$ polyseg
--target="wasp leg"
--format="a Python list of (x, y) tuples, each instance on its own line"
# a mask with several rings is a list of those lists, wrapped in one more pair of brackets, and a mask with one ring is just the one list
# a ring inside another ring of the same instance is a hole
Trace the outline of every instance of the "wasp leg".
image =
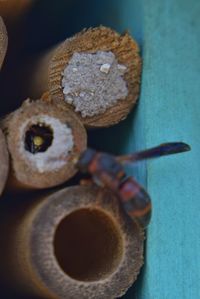
[(144, 228), (146, 228), (150, 221), (151, 217), (151, 200), (148, 194), (143, 187), (138, 184), (132, 177), (128, 177), (130, 178), (126, 178), (120, 186), (120, 197), (123, 207), (129, 216), (141, 226)]

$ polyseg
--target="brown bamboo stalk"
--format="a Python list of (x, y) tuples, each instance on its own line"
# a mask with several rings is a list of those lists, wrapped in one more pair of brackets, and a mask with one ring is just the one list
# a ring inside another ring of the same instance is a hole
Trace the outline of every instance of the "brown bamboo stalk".
[(1, 0), (0, 3), (0, 15), (6, 18), (7, 20), (7, 18), (11, 19), (15, 18), (27, 10), (30, 5), (33, 1), (34, 0)]
[(0, 195), (1, 195), (3, 191), (7, 180), (9, 167), (9, 158), (6, 141), (4, 135), (2, 131), (0, 129)]
[(2, 18), (0, 16), (0, 69), (1, 69), (6, 53), (7, 52), (8, 40), (6, 27)]
[(33, 101), (27, 100), (21, 107), (5, 119), (3, 123), (4, 130), (7, 132), (7, 141), (12, 163), (12, 170), (10, 178), (11, 185), (22, 188), (46, 188), (58, 185), (66, 181), (74, 175), (77, 171), (72, 160), (86, 148), (87, 139), (86, 132), (80, 121), (72, 111), (64, 111), (53, 104), (44, 102), (43, 100)]
[[(106, 127), (117, 123), (126, 118), (131, 109), (135, 104), (139, 94), (141, 70), (141, 61), (137, 44), (128, 33), (121, 35), (111, 29), (101, 26), (96, 28), (85, 30), (60, 44), (55, 50), (51, 50), (38, 62), (34, 72), (32, 83), (31, 91), (34, 95), (41, 96), (41, 92), (49, 91), (52, 100), (58, 103), (62, 103), (71, 109), (75, 110), (82, 122), (89, 127)], [(66, 84), (64, 89), (63, 84)]]
[(124, 294), (136, 279), (143, 262), (143, 232), (137, 225), (128, 219), (119, 205), (118, 200), (110, 191), (92, 186), (76, 186), (64, 189), (37, 201), (25, 208), (23, 213), (15, 209), (14, 220), (10, 225), (11, 229), (5, 243), (10, 246), (5, 261), (7, 272), (3, 275), (9, 277), (9, 283), (11, 287), (15, 286), (19, 293), (27, 297), (33, 295), (51, 299), (75, 299), (79, 298), (86, 299), (113, 299)]

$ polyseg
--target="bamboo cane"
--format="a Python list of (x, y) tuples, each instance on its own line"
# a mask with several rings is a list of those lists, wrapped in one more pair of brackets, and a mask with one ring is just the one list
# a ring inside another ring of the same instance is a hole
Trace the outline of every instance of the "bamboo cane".
[(19, 293), (27, 298), (34, 295), (42, 298), (55, 299), (75, 299), (79, 298), (86, 299), (113, 299), (123, 295), (136, 279), (143, 262), (143, 232), (136, 224), (129, 220), (119, 205), (118, 200), (110, 191), (92, 186), (78, 186), (66, 188), (26, 206), (19, 214), (19, 208), (16, 209), (12, 219), (11, 229), (4, 245), (9, 244), (8, 257), (3, 261), (7, 266), (5, 276), (9, 276), (10, 286), (15, 286)]
[(89, 127), (106, 127), (117, 123), (126, 118), (131, 109), (135, 104), (139, 94), (141, 69), (141, 61), (137, 44), (128, 33), (121, 35), (114, 31), (108, 28), (100, 26), (96, 28), (85, 30), (66, 40), (55, 49), (51, 50), (38, 61), (33, 73), (31, 92), (34, 96), (41, 96), (41, 93), (49, 91), (51, 99), (56, 102), (64, 103), (66, 106), (75, 111), (83, 123)]
[(35, 189), (46, 188), (58, 185), (66, 181), (74, 175), (77, 171), (73, 162), (74, 157), (80, 154), (86, 147), (86, 132), (80, 121), (72, 111), (64, 111), (55, 105), (50, 103), (46, 103), (42, 100), (32, 102), (28, 99), (22, 106), (3, 121), (3, 125), (4, 129), (7, 133), (7, 141), (12, 163), (12, 169), (10, 179), (11, 184), (18, 188), (28, 188)]

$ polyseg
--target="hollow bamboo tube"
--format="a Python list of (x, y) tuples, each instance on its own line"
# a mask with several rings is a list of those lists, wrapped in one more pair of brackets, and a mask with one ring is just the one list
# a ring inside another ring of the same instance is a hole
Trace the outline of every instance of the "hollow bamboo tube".
[(26, 207), (23, 212), (18, 213), (19, 208), (15, 210), (15, 221), (12, 220), (12, 228), (6, 241), (9, 246), (9, 255), (5, 261), (7, 268), (5, 275), (9, 277), (10, 285), (15, 284), (15, 288), (21, 295), (34, 296), (51, 299), (75, 299), (79, 298), (88, 299), (113, 299), (124, 294), (136, 279), (143, 262), (143, 231), (125, 215), (116, 197), (108, 190), (91, 186), (76, 186), (63, 189)]
[(2, 131), (0, 129), (0, 195), (1, 195), (3, 191), (7, 180), (9, 167), (9, 158), (6, 141), (4, 135)]
[(33, 1), (34, 0), (3, 0), (1, 1), (0, 2), (0, 15), (6, 18), (12, 19), (24, 12), (25, 12)]
[(50, 187), (58, 185), (66, 181), (73, 176), (76, 172), (73, 161), (74, 157), (80, 154), (86, 148), (87, 138), (86, 132), (80, 121), (72, 111), (64, 111), (53, 104), (49, 103), (45, 103), (41, 100), (33, 101), (27, 100), (21, 107), (4, 120), (3, 126), (7, 133), (7, 138), (8, 146), (11, 157), (11, 162), (12, 169), (10, 181), (14, 187), (37, 189)]
[(0, 17), (0, 70), (1, 68), (7, 51), (8, 41), (8, 40), (6, 27), (3, 21), (2, 17)]
[(139, 94), (141, 70), (141, 61), (137, 44), (128, 33), (121, 35), (111, 29), (101, 26), (96, 28), (85, 30), (70, 38), (61, 43), (57, 48), (52, 50), (39, 60), (35, 67), (31, 89), (31, 93), (35, 96), (41, 96), (41, 93), (49, 90), (51, 99), (57, 103), (61, 103), (73, 110), (75, 110), (82, 122), (89, 127), (104, 127), (116, 124), (127, 116), (130, 111), (135, 104)]

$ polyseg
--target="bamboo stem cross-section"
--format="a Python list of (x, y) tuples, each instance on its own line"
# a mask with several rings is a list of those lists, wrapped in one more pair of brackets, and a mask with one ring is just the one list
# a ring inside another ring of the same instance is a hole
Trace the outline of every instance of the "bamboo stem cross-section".
[(51, 99), (57, 103), (62, 103), (70, 109), (75, 111), (83, 123), (89, 127), (106, 127), (117, 123), (126, 118), (131, 109), (135, 104), (139, 94), (141, 69), (141, 60), (137, 44), (128, 33), (121, 35), (109, 28), (101, 26), (100, 27), (84, 30), (73, 37), (65, 40), (56, 48), (52, 49), (38, 61), (33, 72), (32, 85), (30, 89), (33, 96), (40, 96), (44, 92), (49, 91)]
[(27, 100), (19, 109), (6, 118), (3, 125), (6, 130), (8, 146), (11, 157), (11, 162), (12, 170), (11, 174), (12, 182), (19, 186), (29, 188), (37, 189), (46, 188), (58, 185), (66, 181), (74, 175), (77, 171), (72, 160), (86, 148), (87, 140), (86, 131), (77, 117), (71, 110), (64, 111), (55, 105), (50, 103), (46, 104), (41, 100), (33, 101)]
[(19, 215), (15, 211), (15, 217), (19, 219), (13, 223), (13, 230), (8, 237), (10, 246), (6, 275), (10, 276), (10, 285), (14, 284), (19, 293), (27, 296), (34, 295), (48, 299), (75, 299), (79, 298), (86, 299), (113, 299), (123, 295), (136, 279), (143, 262), (143, 231), (127, 217), (119, 205), (118, 200), (110, 191), (92, 186), (76, 186), (66, 188), (40, 200), (36, 201)]

